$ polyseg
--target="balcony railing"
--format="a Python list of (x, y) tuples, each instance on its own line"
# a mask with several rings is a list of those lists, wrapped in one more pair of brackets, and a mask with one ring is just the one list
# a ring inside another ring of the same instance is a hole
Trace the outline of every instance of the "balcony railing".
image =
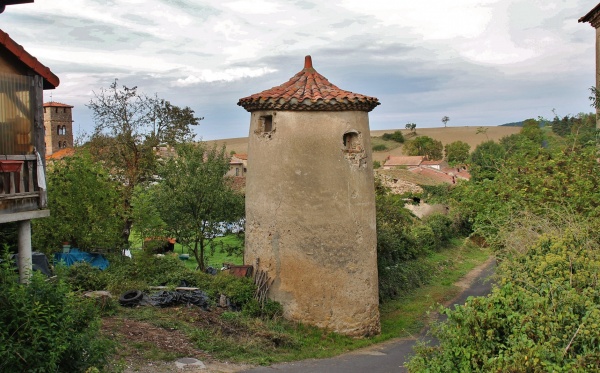
[(12, 213), (35, 210), (46, 207), (46, 191), (38, 188), (37, 177), (37, 160), (35, 155), (0, 155), (0, 214)]

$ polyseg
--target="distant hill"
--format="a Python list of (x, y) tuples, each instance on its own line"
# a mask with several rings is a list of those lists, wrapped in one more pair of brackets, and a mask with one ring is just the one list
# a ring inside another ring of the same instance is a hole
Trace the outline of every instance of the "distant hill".
[(524, 122), (525, 121), (518, 121), (520, 122), (516, 122), (506, 123), (499, 126), (521, 127), (522, 127)]
[[(519, 121), (521, 122), (513, 122), (500, 125), (500, 126), (517, 127), (523, 127), (524, 121)], [(545, 120), (541, 120), (540, 122), (539, 120), (540, 127), (543, 127), (549, 124), (550, 122)]]

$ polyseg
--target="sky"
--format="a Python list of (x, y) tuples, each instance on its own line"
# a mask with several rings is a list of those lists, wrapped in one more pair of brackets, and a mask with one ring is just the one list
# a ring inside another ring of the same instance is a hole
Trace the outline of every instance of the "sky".
[(417, 128), (442, 127), (442, 116), (449, 116), (448, 126), (490, 126), (540, 117), (548, 118), (590, 112), (589, 88), (595, 84), (595, 29), (588, 23), (577, 22), (598, 3), (579, 0), (329, 0), (37, 0), (33, 3), (8, 6), (0, 16), (0, 27), (61, 79), (58, 88), (44, 92), (44, 99), (73, 105), (75, 135), (92, 132), (94, 125), (92, 114), (86, 104), (118, 78), (118, 83), (167, 100), (178, 106), (190, 106), (203, 119), (195, 130), (198, 139), (208, 140), (248, 136), (250, 114), (236, 104), (239, 99), (284, 83), (303, 68), (305, 55), (311, 55), (314, 68), (341, 89), (379, 98), (381, 104), (369, 114), (371, 130), (404, 128), (406, 123), (417, 123)]

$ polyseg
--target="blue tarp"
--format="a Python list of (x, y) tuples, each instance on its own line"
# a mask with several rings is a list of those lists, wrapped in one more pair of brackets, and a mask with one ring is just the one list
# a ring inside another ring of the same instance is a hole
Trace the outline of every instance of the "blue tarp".
[(75, 248), (72, 248), (69, 253), (55, 253), (54, 258), (55, 262), (64, 262), (68, 267), (78, 262), (84, 261), (89, 263), (93, 266), (103, 270), (107, 268), (109, 264), (108, 260), (100, 254), (94, 253), (89, 253), (81, 251)]

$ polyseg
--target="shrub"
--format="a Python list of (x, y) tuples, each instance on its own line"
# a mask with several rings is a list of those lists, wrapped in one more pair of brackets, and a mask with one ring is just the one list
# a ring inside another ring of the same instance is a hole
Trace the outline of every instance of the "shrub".
[(405, 140), (403, 135), (401, 131), (398, 130), (391, 134), (387, 133), (385, 133), (382, 135), (382, 139), (388, 141), (394, 141), (400, 143), (404, 143)]
[(422, 259), (417, 259), (397, 263), (389, 266), (381, 266), (378, 268), (379, 282), (379, 294), (380, 302), (397, 298), (408, 293), (413, 290), (428, 283), (432, 277), (434, 268)]
[(429, 216), (425, 220), (425, 224), (430, 227), (433, 233), (435, 241), (434, 244), (434, 249), (439, 250), (444, 246), (448, 244), (453, 235), (453, 231), (452, 228), (453, 222), (448, 216), (440, 214), (434, 214)]
[(102, 290), (106, 288), (107, 282), (103, 272), (98, 268), (92, 267), (88, 262), (81, 262), (66, 268), (66, 281), (74, 291), (91, 291)]
[(500, 274), (499, 282), (488, 297), (469, 298), (465, 304), (453, 310), (443, 308), (442, 312), (448, 315), (448, 323), (435, 325), (432, 333), (439, 341), (439, 345), (432, 347), (422, 345), (417, 348), (417, 354), (408, 365), (410, 372), (436, 372), (459, 371), (502, 372), (516, 371), (533, 372), (598, 372), (600, 352), (600, 288), (597, 281), (600, 270), (600, 252), (597, 238), (590, 237), (588, 233), (566, 231), (543, 235), (523, 253), (513, 251), (511, 256), (507, 256), (496, 272)]
[(400, 143), (404, 143), (404, 137), (401, 131), (396, 131), (390, 136), (390, 140)]
[(50, 282), (38, 273), (34, 273), (29, 284), (19, 284), (15, 272), (10, 266), (10, 261), (6, 260), (0, 267), (0, 343), (0, 372), (83, 372), (92, 367), (104, 367), (113, 343), (99, 336), (100, 322), (98, 311), (92, 301), (79, 298), (71, 293), (68, 285), (60, 275), (55, 282)]
[(384, 144), (376, 144), (378, 145), (373, 145), (372, 150), (375, 152), (382, 151), (386, 151), (388, 149), (386, 145)]
[(436, 249), (436, 237), (434, 232), (431, 226), (424, 224), (413, 226), (411, 232), (412, 238), (415, 246), (418, 247), (421, 252), (427, 253), (432, 251)]

